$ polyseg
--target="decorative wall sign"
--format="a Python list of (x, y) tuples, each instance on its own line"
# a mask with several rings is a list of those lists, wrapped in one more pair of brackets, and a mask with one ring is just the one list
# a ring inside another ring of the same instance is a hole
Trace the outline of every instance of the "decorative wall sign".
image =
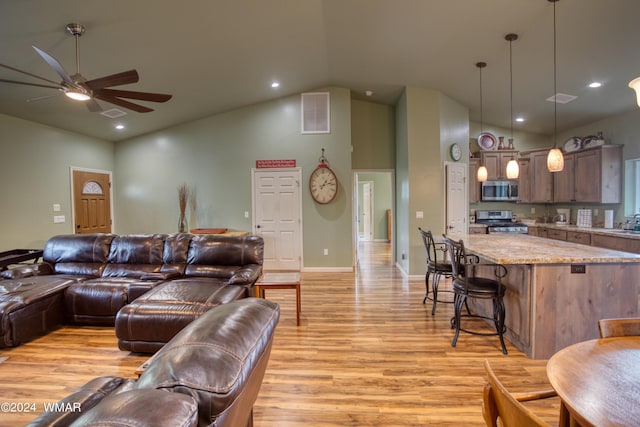
[(289, 168), (296, 167), (296, 159), (280, 159), (278, 160), (256, 160), (256, 168)]

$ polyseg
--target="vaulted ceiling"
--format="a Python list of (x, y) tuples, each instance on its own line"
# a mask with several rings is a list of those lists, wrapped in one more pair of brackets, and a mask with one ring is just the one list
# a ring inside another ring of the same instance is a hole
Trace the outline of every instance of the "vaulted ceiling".
[[(104, 110), (117, 108), (128, 113), (116, 120), (88, 110), (82, 103), (71, 101), (53, 89), (0, 83), (0, 113), (115, 141), (263, 101), (331, 85), (349, 88), (354, 97), (394, 105), (406, 85), (436, 89), (470, 108), (470, 119), (480, 121), (480, 92), (478, 60), (488, 64), (482, 72), (483, 122), (509, 128), (509, 43), (504, 38), (507, 33), (518, 33), (519, 39), (513, 42), (513, 113), (526, 119), (515, 128), (542, 134), (554, 133), (554, 105), (544, 99), (553, 95), (553, 3), (545, 0), (191, 0), (182, 3), (169, 0), (111, 0), (103, 2), (82, 0), (23, 0), (0, 2), (0, 62), (55, 81), (61, 80), (32, 48), (32, 44), (54, 56), (71, 75), (76, 71), (75, 41), (64, 29), (71, 22), (83, 23), (87, 31), (80, 39), (80, 71), (88, 80), (136, 68), (141, 81), (118, 89), (170, 93), (174, 97), (165, 104), (142, 103), (156, 110), (149, 113), (137, 113), (99, 101)], [(573, 102), (557, 105), (557, 130), (571, 128), (637, 108), (634, 95), (627, 82), (640, 75), (640, 24), (640, 0), (561, 0), (556, 3), (557, 53), (557, 92), (578, 96)], [(0, 68), (0, 78), (42, 83), (36, 79)], [(599, 89), (587, 88), (588, 83), (598, 80), (603, 84)], [(117, 122), (127, 126), (120, 132), (113, 128)], [(280, 81), (280, 88), (272, 89), (271, 81)]]

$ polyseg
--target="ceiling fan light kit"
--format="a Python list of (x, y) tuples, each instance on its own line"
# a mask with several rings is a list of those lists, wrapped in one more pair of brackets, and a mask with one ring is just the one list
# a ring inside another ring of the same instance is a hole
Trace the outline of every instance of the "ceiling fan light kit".
[(97, 103), (96, 99), (138, 112), (142, 113), (154, 111), (150, 108), (130, 101), (128, 99), (160, 103), (168, 101), (173, 95), (165, 94), (113, 89), (112, 87), (135, 83), (139, 81), (137, 70), (131, 70), (90, 80), (86, 79), (80, 72), (79, 38), (85, 31), (85, 27), (76, 23), (66, 25), (66, 32), (74, 37), (76, 41), (76, 73), (70, 76), (59, 61), (49, 54), (36, 46), (32, 46), (40, 56), (56, 73), (63, 81), (59, 83), (1, 63), (0, 66), (25, 75), (50, 83), (50, 85), (4, 79), (0, 79), (1, 83), (19, 84), (23, 85), (57, 89), (73, 100), (85, 102), (90, 112), (99, 112), (103, 111), (102, 107)]

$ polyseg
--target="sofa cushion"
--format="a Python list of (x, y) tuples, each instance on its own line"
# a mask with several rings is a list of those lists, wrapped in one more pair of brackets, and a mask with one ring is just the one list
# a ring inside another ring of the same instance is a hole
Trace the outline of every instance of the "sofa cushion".
[(149, 234), (145, 235), (129, 235), (117, 236), (112, 240), (108, 259), (108, 263), (105, 267), (102, 276), (105, 277), (122, 277), (139, 278), (147, 274), (160, 272), (162, 266), (166, 235), (164, 234)]
[(178, 233), (167, 236), (164, 246), (163, 263), (161, 269), (161, 273), (170, 274), (174, 273), (178, 275), (183, 275), (187, 263), (187, 259), (190, 242), (193, 235), (186, 233)]
[(262, 266), (264, 245), (262, 237), (253, 235), (245, 236), (205, 235), (195, 235), (191, 240), (185, 272), (185, 276), (202, 277), (212, 277), (229, 279), (238, 269), (253, 264)]
[(250, 412), (246, 409), (252, 407), (258, 392), (267, 365), (274, 333), (279, 317), (279, 306), (275, 303), (264, 299), (247, 298), (220, 305), (202, 315), (179, 333), (156, 354), (137, 382), (136, 387), (142, 389), (152, 388), (168, 390), (192, 396), (198, 403), (200, 425), (244, 426), (250, 418)]
[(102, 277), (76, 283), (68, 287), (65, 293), (65, 308), (67, 319), (72, 322), (99, 325), (113, 325), (117, 314), (120, 309), (156, 286), (160, 282), (124, 277)]
[(110, 245), (115, 236), (112, 234), (73, 234), (71, 235), (61, 235), (50, 238), (46, 243), (43, 252), (43, 261), (52, 265), (55, 273), (62, 274), (70, 274), (100, 277), (108, 258), (110, 249)]

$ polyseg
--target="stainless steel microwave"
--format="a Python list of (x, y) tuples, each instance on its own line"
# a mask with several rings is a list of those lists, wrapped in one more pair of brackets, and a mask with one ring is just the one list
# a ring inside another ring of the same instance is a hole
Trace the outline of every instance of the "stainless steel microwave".
[(502, 181), (486, 181), (482, 182), (481, 199), (483, 201), (518, 201), (518, 185), (517, 181), (500, 180)]

